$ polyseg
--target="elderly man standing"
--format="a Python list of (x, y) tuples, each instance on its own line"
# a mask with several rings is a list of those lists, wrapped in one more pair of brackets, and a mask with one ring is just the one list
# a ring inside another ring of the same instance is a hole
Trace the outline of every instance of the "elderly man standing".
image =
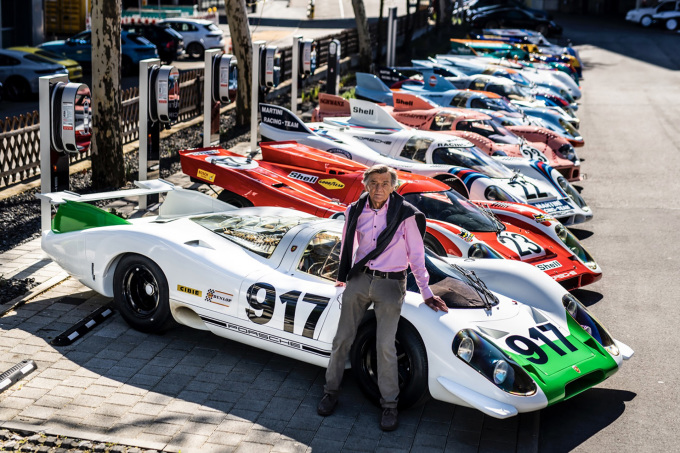
[(345, 286), (338, 329), (333, 342), (330, 361), (327, 369), (324, 395), (317, 408), (319, 414), (325, 416), (332, 414), (338, 402), (338, 393), (348, 355), (360, 324), (369, 306), (373, 303), (377, 325), (376, 337), (378, 380), (383, 410), (380, 424), (381, 430), (390, 431), (398, 427), (397, 405), (399, 392), (395, 338), (406, 289), (406, 270), (410, 266), (426, 305), (434, 310), (448, 311), (444, 301), (433, 294), (428, 285), (429, 276), (425, 267), (423, 238), (426, 226), (425, 216), (394, 191), (397, 183), (396, 170), (384, 165), (376, 165), (364, 171), (363, 180), (366, 192), (346, 210), (339, 270), (336, 286)]

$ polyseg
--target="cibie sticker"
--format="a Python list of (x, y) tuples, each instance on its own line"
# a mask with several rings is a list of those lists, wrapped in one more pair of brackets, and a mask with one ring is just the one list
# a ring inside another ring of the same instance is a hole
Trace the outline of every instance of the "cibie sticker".
[(211, 155), (215, 155), (220, 154), (220, 151), (216, 150), (207, 150), (205, 151), (200, 151), (188, 153), (185, 155), (190, 156), (196, 156)]
[(538, 223), (549, 222), (555, 220), (554, 217), (550, 216), (546, 214), (533, 214), (533, 216), (534, 220)]
[(294, 171), (293, 171), (289, 173), (288, 177), (301, 181), (313, 184), (314, 183), (318, 180), (318, 177)]
[(177, 285), (177, 290), (185, 293), (199, 297), (203, 296), (202, 295), (202, 291), (198, 290), (188, 287), (181, 285)]
[(216, 174), (200, 169), (198, 169), (197, 173), (197, 177), (206, 180), (210, 182), (214, 182)]
[(459, 234), (460, 237), (466, 242), (472, 242), (474, 238), (474, 234), (468, 231), (463, 229)]
[(329, 190), (334, 190), (343, 189), (345, 186), (345, 184), (338, 180), (334, 178), (332, 179), (328, 179), (320, 180), (319, 179), (318, 184)]
[(545, 263), (540, 263), (535, 266), (540, 270), (545, 271), (562, 267), (561, 263), (558, 262), (560, 261), (555, 260)]
[(225, 307), (229, 307), (233, 299), (233, 294), (228, 293), (220, 291), (213, 289), (209, 289), (206, 294), (205, 301), (225, 306)]

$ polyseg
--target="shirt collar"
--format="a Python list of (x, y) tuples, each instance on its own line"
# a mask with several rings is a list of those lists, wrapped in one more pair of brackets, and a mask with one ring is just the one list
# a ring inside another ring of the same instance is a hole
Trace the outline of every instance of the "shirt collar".
[(386, 212), (388, 208), (391, 196), (390, 198), (389, 196), (387, 200), (385, 203), (380, 209), (376, 210), (371, 207), (370, 202), (370, 197), (366, 200), (366, 204), (364, 208), (366, 210), (368, 210), (382, 213), (384, 209), (385, 213)]

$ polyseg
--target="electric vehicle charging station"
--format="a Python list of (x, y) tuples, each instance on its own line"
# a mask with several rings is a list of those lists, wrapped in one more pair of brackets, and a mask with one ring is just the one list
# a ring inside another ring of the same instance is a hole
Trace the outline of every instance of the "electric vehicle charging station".
[[(177, 120), (179, 113), (180, 90), (179, 72), (174, 66), (160, 66), (160, 59), (147, 59), (140, 61), (139, 80), (140, 105), (139, 110), (139, 180), (158, 179), (160, 172), (160, 133), (161, 127), (168, 126)], [(146, 210), (148, 203), (159, 203), (158, 194), (146, 196), (141, 196), (139, 202), (139, 210)]]
[(291, 96), (291, 111), (297, 114), (298, 92), (298, 85), (300, 80), (313, 75), (316, 69), (316, 45), (314, 40), (310, 39), (305, 39), (301, 36), (293, 36), (292, 59), (292, 73)]
[(211, 49), (205, 51), (204, 92), (204, 114), (203, 147), (216, 146), (219, 142), (219, 137), (220, 117), (219, 112), (221, 104), (227, 104), (231, 102), (230, 90), (235, 90), (236, 86), (237, 62), (236, 58), (228, 54), (222, 54), (219, 49)]
[(265, 94), (270, 89), (278, 85), (280, 76), (280, 67), (276, 65), (275, 59), (277, 51), (277, 46), (266, 46), (266, 41), (253, 41), (253, 51), (251, 89), (251, 132), (250, 151), (251, 155), (255, 154), (257, 147), (257, 127), (258, 123), (257, 118), (260, 100), (260, 94)]
[[(78, 83), (69, 83), (66, 75), (39, 77), (40, 146), (41, 192), (46, 193), (69, 190), (69, 154), (85, 152), (90, 148), (92, 118), (90, 89), (86, 85)], [(49, 201), (41, 198), (41, 227), (43, 231), (51, 228), (51, 214)]]
[(337, 95), (339, 88), (340, 61), (341, 59), (341, 44), (339, 40), (334, 39), (329, 42), (328, 53), (328, 64), (327, 75), (326, 92), (329, 94)]
[(388, 11), (388, 20), (387, 45), (386, 66), (391, 67), (395, 65), (396, 40), (397, 38), (397, 7), (390, 7)]

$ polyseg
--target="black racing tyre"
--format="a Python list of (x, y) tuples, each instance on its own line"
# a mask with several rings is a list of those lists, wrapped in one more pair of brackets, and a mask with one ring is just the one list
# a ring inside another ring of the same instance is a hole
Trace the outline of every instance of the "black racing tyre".
[[(397, 355), (398, 359), (400, 392), (398, 406), (404, 408), (421, 405), (430, 398), (428, 383), (428, 366), (426, 350), (422, 340), (414, 327), (402, 317), (399, 324), (396, 336)], [(361, 390), (373, 403), (379, 405), (380, 393), (377, 382), (376, 349), (375, 343), (376, 331), (376, 323), (374, 318), (360, 326), (358, 333), (355, 339), (350, 353), (352, 369)]]
[(466, 187), (462, 181), (458, 178), (454, 176), (445, 176), (435, 178), (448, 185), (452, 189), (457, 192), (465, 198), (469, 198), (469, 193)]
[(167, 279), (158, 265), (150, 259), (138, 254), (128, 254), (121, 259), (116, 268), (113, 281), (114, 288), (114, 302), (121, 315), (129, 325), (139, 331), (151, 333), (162, 333), (174, 324), (169, 304), (169, 291)]
[(425, 249), (427, 249), (439, 256), (445, 257), (447, 256), (446, 252), (444, 248), (440, 243), (432, 234), (426, 233), (423, 240)]
[(4, 84), (4, 91), (6, 99), (12, 101), (23, 101), (27, 100), (26, 98), (30, 92), (30, 86), (27, 80), (21, 77), (16, 77), (8, 78)]
[(186, 49), (186, 53), (192, 58), (197, 59), (203, 58), (204, 53), (204, 49), (202, 45), (196, 42), (193, 42), (188, 45)]
[(254, 206), (252, 202), (245, 198), (230, 191), (226, 190), (223, 190), (218, 194), (217, 199), (221, 201), (232, 205), (238, 208), (246, 207), (250, 207)]
[(644, 15), (640, 20), (640, 25), (646, 28), (647, 27), (648, 27), (651, 25), (653, 21), (651, 16), (647, 15)]

